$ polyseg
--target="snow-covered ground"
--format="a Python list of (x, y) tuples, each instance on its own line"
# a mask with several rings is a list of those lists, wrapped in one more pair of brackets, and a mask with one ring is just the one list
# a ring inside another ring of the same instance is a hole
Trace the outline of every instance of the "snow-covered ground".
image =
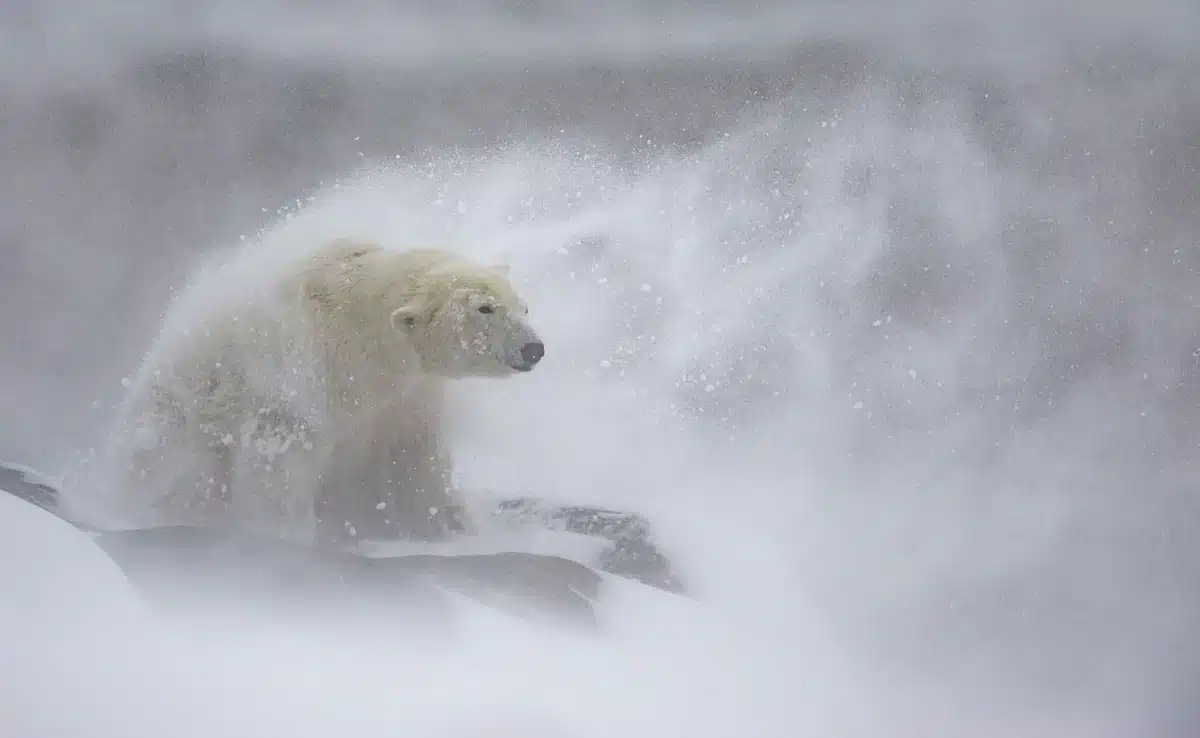
[(770, 3), (769, 13), (668, 3), (566, 4), (463, 2), (429, 5), (417, 26), (370, 2), (345, 3), (334, 17), (261, 0), (94, 15), (63, 1), (14, 6), (0, 36), (0, 80), (0, 457), (57, 472), (95, 443), (167, 300), (200, 256), (259, 237), (279, 247), (327, 236), (377, 237), (401, 245), (427, 239), (510, 265), (548, 347), (538, 372), (505, 382), (464, 382), (456, 392), (456, 447), (464, 486), (642, 511), (694, 589), (692, 601), (619, 582), (601, 605), (602, 634), (589, 638), (530, 625), (462, 604), (449, 639), (387, 627), (310, 631), (284, 619), (198, 629), (148, 610), (89, 539), (34, 509), (0, 495), (0, 735), (15, 736), (331, 735), (713, 738), (1194, 735), (1195, 583), (1200, 376), (1195, 328), (1200, 114), (1193, 3), (1159, 0), (1110, 8), (1064, 3)]
[[(236, 602), (209, 602), (200, 621), (153, 611), (88, 536), (16, 498), (0, 495), (0, 581), (6, 596), (0, 615), (3, 695), (0, 702), (6, 734), (26, 736), (99, 736), (323, 735), (341, 730), (413, 736), (602, 736), (619, 731), (677, 736), (774, 735), (791, 732), (800, 713), (845, 735), (877, 734), (878, 720), (847, 703), (844, 669), (812, 627), (778, 617), (764, 619), (704, 606), (626, 582), (611, 581), (602, 609), (602, 636), (591, 636), (529, 624), (463, 603), (445, 630), (408, 629), (398, 611), (396, 625), (299, 627), (286, 616), (239, 616)], [(827, 664), (819, 673), (797, 680), (799, 661)]]

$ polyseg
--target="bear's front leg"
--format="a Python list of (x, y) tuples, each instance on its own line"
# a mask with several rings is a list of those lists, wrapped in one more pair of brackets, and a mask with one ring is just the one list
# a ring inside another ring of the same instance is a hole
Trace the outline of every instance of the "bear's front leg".
[(230, 518), (234, 526), (245, 530), (309, 544), (314, 542), (317, 534), (315, 509), (320, 477), (320, 463), (314, 440), (314, 429), (310, 423), (284, 410), (263, 410), (244, 421), (231, 443), (234, 459)]
[(334, 448), (323, 470), (322, 484), (317, 503), (318, 538), (329, 545), (348, 545), (360, 540), (404, 540), (435, 541), (446, 540), (470, 529), (465, 508), (452, 490), (450, 461), (432, 437), (408, 433), (368, 433), (366, 429), (359, 429)]

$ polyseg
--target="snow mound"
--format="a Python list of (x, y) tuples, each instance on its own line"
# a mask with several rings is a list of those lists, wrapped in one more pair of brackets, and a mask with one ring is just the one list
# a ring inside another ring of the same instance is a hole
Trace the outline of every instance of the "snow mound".
[(112, 621), (145, 626), (149, 624), (148, 613), (120, 570), (87, 535), (65, 522), (11, 495), (0, 493), (0, 588), (5, 594), (5, 604), (0, 610), (0, 625), (8, 632), (18, 631), (57, 639), (77, 635), (94, 635), (97, 627), (107, 628)]

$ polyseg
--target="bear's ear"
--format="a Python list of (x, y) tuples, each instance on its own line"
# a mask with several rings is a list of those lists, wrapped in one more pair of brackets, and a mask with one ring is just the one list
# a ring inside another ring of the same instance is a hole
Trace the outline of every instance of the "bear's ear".
[(412, 327), (417, 323), (421, 316), (419, 308), (415, 305), (411, 304), (395, 309), (390, 316), (390, 321), (393, 328), (402, 331)]

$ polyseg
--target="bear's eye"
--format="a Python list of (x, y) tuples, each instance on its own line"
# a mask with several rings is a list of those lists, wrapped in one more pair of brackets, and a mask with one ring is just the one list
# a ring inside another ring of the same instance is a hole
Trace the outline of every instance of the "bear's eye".
[(485, 304), (478, 307), (478, 312), (485, 314), (490, 314), (494, 312), (494, 308), (490, 305)]

